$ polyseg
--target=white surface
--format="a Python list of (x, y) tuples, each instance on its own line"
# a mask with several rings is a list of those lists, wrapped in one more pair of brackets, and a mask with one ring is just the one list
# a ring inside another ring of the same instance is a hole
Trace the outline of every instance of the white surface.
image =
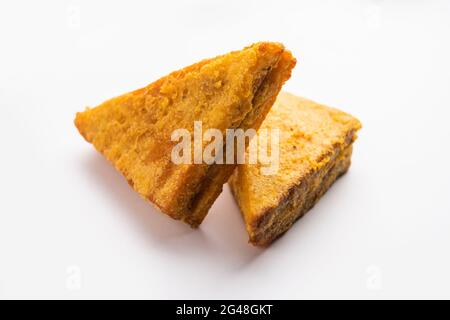
[[(206, 1), (185, 2), (121, 1), (9, 1), (0, 3), (0, 132), (2, 173), (0, 183), (0, 298), (450, 298), (450, 155), (449, 151), (450, 125), (450, 3), (446, 1), (289, 1)], [(309, 214), (302, 219), (281, 239), (264, 251), (250, 246), (238, 210), (227, 188), (217, 201), (199, 230), (194, 230), (159, 213), (132, 191), (124, 179), (80, 137), (72, 123), (76, 112), (116, 95), (141, 87), (174, 70), (203, 58), (237, 49), (259, 40), (282, 41), (297, 57), (299, 62), (285, 90), (343, 109), (360, 118), (364, 125), (354, 150), (353, 166), (347, 175), (340, 179)]]

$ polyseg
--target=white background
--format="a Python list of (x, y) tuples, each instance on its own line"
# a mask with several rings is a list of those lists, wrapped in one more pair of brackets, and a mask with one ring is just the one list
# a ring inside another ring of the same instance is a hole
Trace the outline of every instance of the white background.
[[(1, 1), (0, 9), (0, 298), (436, 298), (450, 298), (450, 124), (450, 1), (179, 1), (56, 1)], [(79, 136), (73, 124), (75, 113), (111, 97), (146, 85), (171, 71), (205, 58), (237, 49), (261, 40), (282, 41), (298, 59), (298, 65), (284, 90), (345, 110), (358, 117), (364, 125), (354, 149), (353, 164), (348, 174), (338, 181), (316, 206), (283, 237), (266, 250), (249, 246), (241, 217), (227, 187), (198, 231), (155, 211), (131, 189), (123, 178)]]

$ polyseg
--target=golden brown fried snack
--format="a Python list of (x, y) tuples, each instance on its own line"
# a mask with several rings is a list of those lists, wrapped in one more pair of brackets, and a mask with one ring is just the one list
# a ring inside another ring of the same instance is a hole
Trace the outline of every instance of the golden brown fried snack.
[(320, 198), (338, 177), (349, 169), (352, 150), (352, 144), (361, 125), (357, 119), (345, 113), (287, 93), (282, 92), (267, 116), (260, 129), (278, 128), (280, 132), (279, 152), (280, 156), (279, 170), (274, 175), (262, 175), (260, 170), (261, 164), (252, 165), (248, 164), (238, 165), (229, 182), (235, 198), (243, 214), (249, 236), (250, 242), (259, 246), (264, 246), (269, 244), (289, 229), (295, 221), (308, 211)]
[(204, 130), (211, 128), (220, 129), (224, 135), (227, 128), (258, 128), (275, 100), (284, 82), (289, 78), (296, 61), (283, 45), (277, 43), (261, 42), (243, 49), (210, 59), (205, 60), (170, 74), (145, 87), (109, 100), (96, 107), (77, 114), (75, 124), (79, 131), (87, 141), (92, 143), (126, 178), (131, 186), (141, 195), (156, 205), (160, 210), (176, 219), (181, 219), (195, 228), (202, 222), (212, 204), (220, 193), (224, 184), (232, 173), (235, 165), (177, 164), (171, 163), (171, 149), (178, 143), (170, 141), (173, 130), (184, 128), (193, 133), (194, 121), (202, 121)]

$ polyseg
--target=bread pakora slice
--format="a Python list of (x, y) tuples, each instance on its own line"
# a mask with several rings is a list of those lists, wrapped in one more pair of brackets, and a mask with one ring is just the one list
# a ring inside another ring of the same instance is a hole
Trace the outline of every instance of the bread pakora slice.
[(203, 130), (211, 128), (219, 129), (225, 137), (226, 129), (246, 128), (258, 128), (273, 104), (284, 82), (290, 77), (292, 68), (297, 64), (295, 58), (280, 43), (261, 42), (237, 51), (202, 61), (170, 74), (143, 88), (114, 98), (76, 115), (75, 124), (82, 136), (100, 152), (123, 174), (130, 184), (139, 194), (153, 203), (163, 212), (176, 219), (182, 220), (194, 227), (198, 226), (202, 221), (234, 169), (236, 165), (203, 164), (174, 164), (171, 160), (171, 151), (178, 141), (171, 141), (171, 134), (177, 129), (186, 129), (192, 134), (194, 129), (194, 121), (201, 121)]
[(260, 129), (272, 129), (276, 128), (280, 129), (279, 148), (279, 167), (277, 172), (271, 175), (261, 175), (261, 163), (239, 165), (229, 181), (231, 189), (243, 215), (251, 243), (260, 246), (268, 245), (289, 229), (295, 221), (308, 211), (320, 198), (340, 175), (346, 172), (350, 165), (352, 150), (352, 144), (361, 125), (357, 119), (348, 114), (287, 93), (281, 92)]

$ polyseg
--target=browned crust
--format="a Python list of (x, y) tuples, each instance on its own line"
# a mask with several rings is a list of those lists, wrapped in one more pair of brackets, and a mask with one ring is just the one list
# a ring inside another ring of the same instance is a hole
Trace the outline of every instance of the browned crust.
[[(292, 225), (296, 221), (312, 208), (338, 178), (348, 170), (351, 162), (351, 146), (346, 150), (347, 154), (344, 152), (337, 154), (343, 158), (337, 160), (331, 161), (319, 171), (312, 172), (296, 186), (291, 188), (286, 196), (282, 199), (277, 207), (266, 210), (252, 225), (254, 232), (253, 236), (248, 240), (253, 244), (259, 246), (267, 246), (286, 232)], [(283, 216), (283, 209), (289, 211), (287, 207), (296, 201), (293, 200), (301, 194), (305, 194), (305, 199), (301, 206), (297, 208), (290, 214), (284, 214), (284, 218), (279, 216), (275, 221), (279, 223), (267, 225), (268, 217), (275, 215)], [(312, 182), (322, 172), (326, 172), (320, 184), (318, 188), (311, 188)], [(265, 231), (260, 232), (261, 228)]]
[[(356, 130), (351, 130), (348, 133), (343, 144), (337, 144), (328, 152), (323, 154), (323, 158), (329, 157), (330, 161), (324, 166), (317, 170), (311, 169), (308, 174), (295, 183), (291, 185), (287, 191), (283, 194), (277, 204), (261, 211), (262, 212), (255, 220), (249, 221), (247, 227), (249, 235), (249, 242), (257, 246), (267, 246), (284, 234), (292, 225), (296, 221), (311, 209), (336, 180), (348, 170), (351, 162), (352, 144), (356, 137)], [(234, 188), (230, 188), (235, 198), (238, 199), (238, 195), (235, 192)], [(316, 178), (319, 182), (318, 187), (314, 188)]]

